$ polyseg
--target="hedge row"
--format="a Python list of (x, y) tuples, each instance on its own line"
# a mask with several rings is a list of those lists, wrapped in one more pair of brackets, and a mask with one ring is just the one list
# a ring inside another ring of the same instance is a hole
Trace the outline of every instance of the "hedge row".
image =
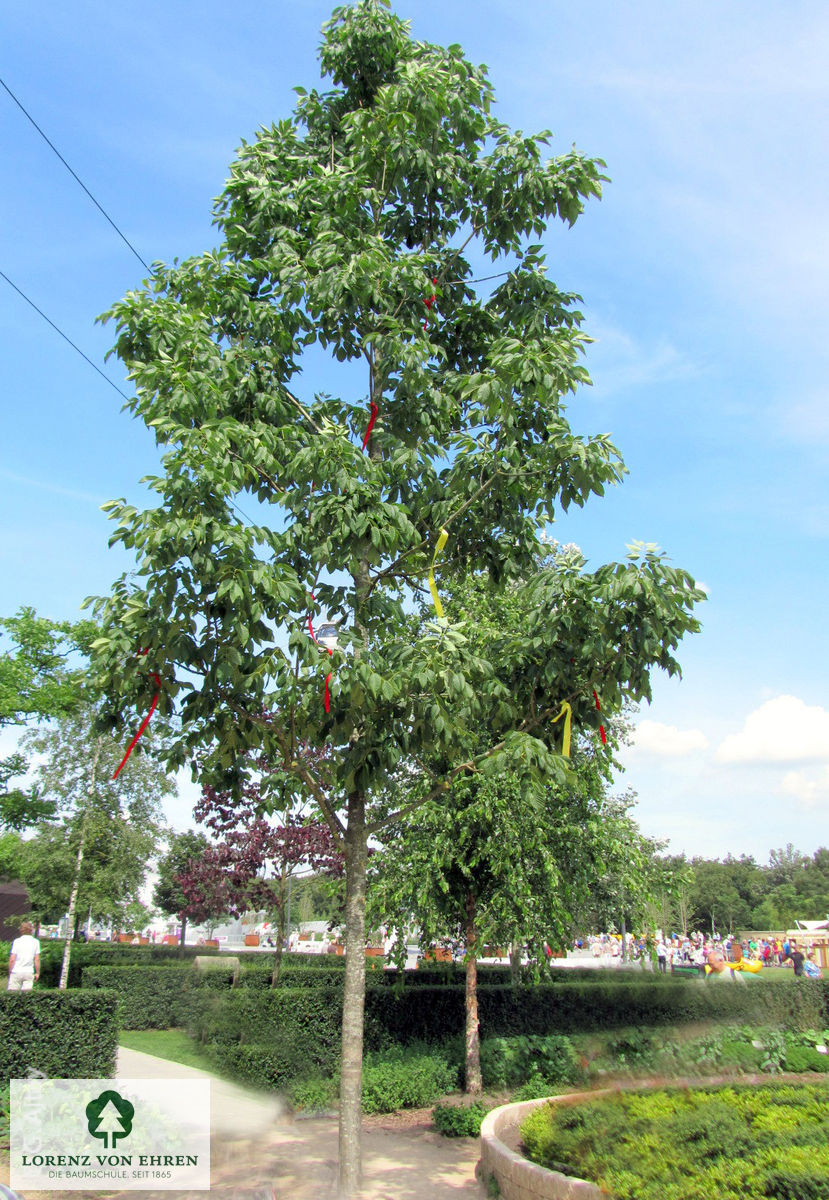
[[(279, 1047), (261, 1044), (231, 1046), (214, 1043), (207, 1052), (222, 1072), (249, 1086), (286, 1092), (297, 1107), (317, 1109), (331, 1107), (339, 1082), (339, 1062), (337, 1054), (324, 1054), (316, 1045), (299, 1048), (295, 1046)], [(427, 1106), (458, 1086), (461, 1075), (462, 1041), (456, 1038), (453, 1045), (393, 1047), (380, 1053), (369, 1053), (364, 1060), (362, 1079), (362, 1106), (364, 1112), (391, 1112), (402, 1108)]]
[[(233, 987), (234, 971), (232, 966), (212, 966), (209, 972), (199, 973), (191, 965), (178, 963), (162, 966), (131, 965), (85, 967), (82, 974), (83, 988), (88, 989), (110, 989), (118, 994), (120, 1026), (124, 1029), (164, 1029), (187, 1025), (190, 1016), (194, 991), (201, 990), (212, 992), (228, 991)], [(324, 972), (295, 965), (282, 975), (280, 988), (335, 988), (342, 995), (343, 976), (341, 972)], [(258, 994), (271, 991), (271, 970), (243, 967), (239, 973), (238, 990)], [(382, 972), (375, 978), (382, 982)]]
[[(183, 953), (175, 946), (152, 945), (141, 947), (115, 943), (94, 942), (72, 942), (68, 987), (73, 988), (81, 986), (83, 970), (91, 966), (104, 965), (113, 967), (140, 964), (148, 966), (179, 966), (190, 962), (198, 954), (217, 955), (218, 951), (201, 947), (186, 947)], [(41, 940), (41, 982), (43, 986), (57, 988), (62, 966), (64, 944), (61, 939)]]
[(121, 1029), (167, 1029), (185, 1024), (190, 1010), (191, 994), (196, 988), (211, 991), (230, 989), (232, 982), (232, 968), (225, 971), (216, 970), (199, 976), (191, 965), (159, 966), (128, 965), (86, 967), (83, 972), (83, 988), (97, 993), (103, 988), (116, 996), (119, 1022)]
[(117, 996), (112, 993), (100, 991), (93, 994), (81, 991), (46, 992), (33, 990), (29, 992), (0, 992), (0, 1085), (10, 1078), (26, 1078), (35, 1072), (41, 1072), (51, 1078), (108, 1078), (114, 1075), (118, 1037)]
[[(655, 1025), (703, 1020), (756, 1021), (797, 1028), (829, 1026), (829, 981), (789, 980), (772, 984), (758, 979), (742, 987), (728, 981), (672, 980), (650, 977), (642, 979), (554, 982), (531, 987), (482, 984), (478, 989), (481, 1036), (546, 1035), (634, 1025)], [(217, 968), (203, 974), (185, 965), (87, 967), (83, 976), (85, 987), (118, 991), (120, 1020), (123, 1029), (164, 1028), (181, 1025), (193, 1028), (203, 1042), (250, 1044), (308, 1030), (325, 1045), (339, 1036), (343, 973), (296, 966), (284, 973), (279, 988), (270, 988), (270, 972), (258, 967), (242, 968), (238, 987), (233, 987), (233, 968)], [(444, 985), (384, 986), (394, 974), (379, 972), (370, 976), (366, 996), (366, 1037), (368, 1047), (419, 1040), (433, 1042), (454, 1036), (463, 1026), (464, 989)]]
[[(484, 1038), (583, 1032), (634, 1025), (679, 1024), (703, 1020), (769, 1024), (796, 1028), (829, 1026), (829, 982), (800, 980), (788, 986), (755, 984), (744, 987), (729, 983), (694, 981), (620, 985), (606, 984), (543, 985), (536, 988), (480, 987), (478, 992), (481, 1033)], [(227, 1044), (286, 1043), (297, 1037), (305, 1044), (334, 1045), (339, 1037), (342, 988), (330, 986), (315, 988), (280, 988), (264, 992), (241, 988), (222, 993), (193, 992), (188, 1026), (201, 1041)], [(464, 994), (456, 988), (424, 987), (403, 990), (377, 987), (367, 989), (365, 1009), (366, 1049), (415, 1041), (437, 1042), (457, 1035), (464, 1025)]]

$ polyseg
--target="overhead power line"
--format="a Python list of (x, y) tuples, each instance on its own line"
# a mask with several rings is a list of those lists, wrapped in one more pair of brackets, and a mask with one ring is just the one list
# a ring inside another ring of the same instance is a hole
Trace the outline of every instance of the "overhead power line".
[(151, 269), (126, 236), (82, 181), (53, 143), (1, 77), (0, 84), (49, 146), (83, 190), (145, 269), (149, 272)]
[(15, 291), (25, 301), (90, 365), (99, 375), (127, 401), (130, 399), (76, 344), (1, 270), (0, 275)]

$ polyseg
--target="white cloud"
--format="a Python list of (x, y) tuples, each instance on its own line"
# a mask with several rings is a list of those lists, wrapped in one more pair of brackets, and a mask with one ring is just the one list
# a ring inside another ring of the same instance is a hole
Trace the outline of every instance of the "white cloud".
[(643, 753), (663, 757), (682, 757), (707, 748), (709, 744), (708, 740), (699, 729), (681, 730), (677, 727), (649, 720), (643, 720), (636, 726), (633, 736), (633, 750)]
[(820, 771), (791, 771), (786, 773), (781, 783), (782, 791), (797, 800), (801, 807), (807, 809), (829, 806), (829, 767), (825, 767)]
[(736, 764), (791, 763), (811, 761), (829, 761), (829, 711), (819, 706), (810, 706), (795, 696), (781, 695), (766, 702), (747, 716), (741, 732), (727, 736), (717, 749), (716, 758), (719, 762)]

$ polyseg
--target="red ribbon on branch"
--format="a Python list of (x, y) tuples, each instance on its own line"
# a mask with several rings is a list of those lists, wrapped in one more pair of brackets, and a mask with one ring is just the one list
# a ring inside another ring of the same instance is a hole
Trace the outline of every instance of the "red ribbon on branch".
[(378, 413), (378, 406), (372, 401), (370, 404), (370, 417), (364, 437), (362, 445), (362, 450), (365, 451), (369, 441)]
[[(436, 300), (436, 293), (434, 290), (429, 298), (424, 299), (424, 303), (428, 311), (430, 312)], [(428, 312), (427, 317), (424, 321), (423, 329), (426, 330), (428, 326)], [(432, 280), (433, 286), (436, 287), (437, 283), (437, 277), (433, 277)]]
[[(599, 731), (602, 744), (606, 744), (607, 740), (604, 724), (600, 724), (600, 728)], [(596, 690), (593, 688), (593, 695), (597, 711), (601, 712), (601, 705)]]
[[(128, 746), (121, 762), (112, 777), (113, 780), (117, 778), (119, 774), (125, 765), (139, 739), (146, 728), (156, 708), (160, 694), (159, 689), (155, 694), (148, 712), (143, 719), (136, 733)], [(159, 675), (155, 673), (151, 673), (151, 677), (155, 682), (158, 689), (161, 687), (161, 681)], [(142, 656), (148, 654), (148, 648), (141, 652)]]

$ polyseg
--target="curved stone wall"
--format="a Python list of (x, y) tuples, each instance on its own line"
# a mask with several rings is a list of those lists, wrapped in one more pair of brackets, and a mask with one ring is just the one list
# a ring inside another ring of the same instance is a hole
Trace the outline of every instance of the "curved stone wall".
[(594, 1098), (611, 1093), (614, 1089), (601, 1090), (510, 1104), (499, 1107), (487, 1115), (481, 1127), (481, 1178), (484, 1186), (491, 1187), (490, 1180), (494, 1177), (502, 1200), (602, 1200), (606, 1195), (597, 1185), (549, 1170), (531, 1162), (505, 1144), (528, 1115), (541, 1105), (573, 1100)]

